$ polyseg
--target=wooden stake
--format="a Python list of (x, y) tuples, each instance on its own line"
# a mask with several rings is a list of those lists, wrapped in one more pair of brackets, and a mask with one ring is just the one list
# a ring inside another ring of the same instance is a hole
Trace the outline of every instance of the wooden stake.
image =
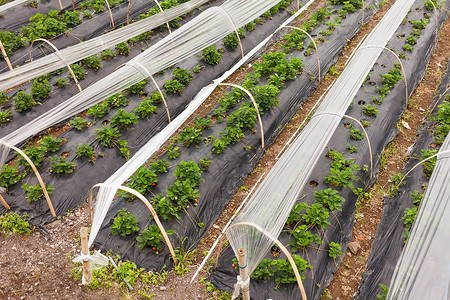
[(0, 48), (4, 58), (5, 59), (10, 70), (13, 70), (13, 68), (10, 61), (8, 56), (4, 48), (3, 44), (0, 39)]
[[(89, 253), (88, 244), (87, 227), (81, 227), (80, 232), (81, 240), (82, 254), (84, 255), (88, 255)], [(85, 280), (85, 282), (89, 283), (92, 275), (91, 273), (90, 266), (90, 261), (88, 260), (83, 260), (83, 276)]]
[[(240, 275), (243, 282), (245, 282), (248, 278), (248, 272), (246, 256), (246, 251), (242, 248), (241, 247), (238, 251), (238, 259)], [(249, 291), (249, 286), (245, 286), (241, 288), (243, 296), (243, 300), (250, 300)]]
[(61, 0), (57, 0), (59, 1), (60, 9), (61, 10), (63, 10), (63, 6), (62, 5)]
[(4, 206), (8, 211), (10, 208), (10, 207), (4, 199), (0, 193), (0, 201)]

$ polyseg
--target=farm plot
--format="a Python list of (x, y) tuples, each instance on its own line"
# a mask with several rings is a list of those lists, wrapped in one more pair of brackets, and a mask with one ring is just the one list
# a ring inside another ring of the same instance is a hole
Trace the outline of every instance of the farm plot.
[[(356, 141), (365, 138), (364, 132), (355, 126), (356, 122), (346, 119), (335, 133), (324, 158), (318, 164), (310, 179), (310, 185), (301, 192), (302, 198), (294, 208), (283, 232), (279, 239), (285, 245), (290, 245), (291, 251), (301, 255), (294, 258), (300, 271), (304, 271), (304, 284), (308, 298), (318, 298), (323, 290), (327, 286), (349, 240), (353, 226), (355, 205), (359, 197), (368, 197), (363, 191), (374, 182), (374, 177), (370, 181), (367, 143)], [(372, 147), (372, 153), (380, 153), (396, 133), (395, 127), (406, 104), (404, 85), (399, 65), (394, 65), (395, 59), (390, 53), (385, 53), (379, 59), (360, 90), (347, 114), (360, 121), (366, 128)], [(301, 297), (296, 285), (286, 283), (295, 282), (295, 278), (286, 259), (271, 261), (274, 256), (284, 257), (275, 246), (253, 273), (250, 290), (253, 297), (260, 298)], [(389, 43), (390, 50), (398, 52), (406, 44), (404, 38), (411, 33), (420, 34), (412, 54), (416, 57), (422, 57), (424, 61), (428, 61), (433, 45), (435, 28), (429, 25), (419, 32), (413, 30), (428, 22), (423, 20), (430, 12), (420, 10), (421, 4), (417, 1), (413, 10)], [(237, 269), (237, 262), (232, 260), (234, 255), (231, 249), (227, 249), (221, 256), (218, 269), (214, 270), (210, 278), (217, 287), (229, 291), (236, 281)], [(425, 65), (408, 58), (405, 53), (402, 60), (407, 75), (409, 92), (419, 83), (425, 71)], [(441, 14), (439, 23), (446, 19), (445, 14)], [(342, 139), (350, 134), (350, 140)], [(375, 170), (379, 162), (375, 159)], [(333, 187), (338, 187), (337, 191), (330, 190)], [(342, 214), (338, 211), (342, 206)], [(342, 186), (352, 187), (342, 189)]]
[[(416, 215), (419, 209), (420, 203), (437, 160), (434, 158), (411, 171), (397, 190), (392, 190), (390, 196), (385, 198), (383, 213), (371, 250), (366, 269), (362, 276), (363, 280), (358, 291), (358, 299), (370, 299), (375, 298), (377, 294), (386, 294), (386, 289), (379, 286), (389, 287), (396, 265), (408, 237)], [(446, 113), (449, 107), (449, 98), (447, 89), (450, 79), (448, 75), (450, 70), (450, 62), (442, 78), (441, 85), (428, 111), (430, 116), (425, 124), (419, 129), (419, 133), (403, 172), (396, 176), (394, 183), (399, 184), (399, 182), (408, 171), (421, 160), (438, 152), (448, 132), (448, 117)]]

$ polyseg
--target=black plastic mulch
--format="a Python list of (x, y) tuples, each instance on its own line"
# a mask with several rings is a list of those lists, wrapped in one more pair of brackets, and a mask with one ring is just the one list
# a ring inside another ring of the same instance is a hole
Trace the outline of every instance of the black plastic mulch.
[[(355, 186), (365, 189), (372, 185), (377, 176), (380, 162), (379, 158), (384, 148), (397, 134), (396, 126), (405, 108), (405, 86), (402, 78), (388, 95), (381, 106), (376, 105), (379, 110), (377, 117), (368, 117), (361, 113), (364, 104), (373, 104), (371, 96), (378, 97), (378, 93), (370, 83), (380, 86), (378, 74), (386, 74), (396, 61), (389, 53), (383, 53), (374, 67), (368, 83), (358, 91), (353, 104), (347, 114), (359, 120), (368, 120), (373, 124), (366, 129), (370, 138), (374, 160), (374, 177), (370, 179), (369, 174), (360, 171), (356, 174), (361, 180), (356, 182)], [(331, 281), (339, 263), (342, 259), (352, 234), (357, 198), (349, 188), (339, 190), (340, 195), (346, 199), (341, 212), (330, 214), (330, 224), (325, 233), (318, 232), (325, 244), (320, 249), (328, 250), (327, 244), (332, 241), (340, 244), (342, 248), (342, 255), (340, 259), (332, 260), (326, 251), (311, 250), (307, 251), (307, 257), (301, 251), (297, 253), (312, 265), (314, 269), (305, 271), (306, 278), (303, 282), (308, 299), (318, 299)], [(407, 74), (408, 84), (410, 94), (423, 78), (434, 47), (434, 19), (433, 16), (424, 30), (413, 52), (407, 60), (402, 60)], [(342, 124), (335, 132), (329, 145), (329, 149), (344, 152), (345, 157), (354, 159), (359, 166), (370, 165), (367, 145), (367, 141), (354, 141), (349, 138), (349, 130), (343, 126), (352, 120), (343, 119)], [(276, 291), (274, 277), (266, 281), (250, 280), (250, 294), (253, 299), (301, 299), (300, 293), (296, 283), (288, 284), (281, 284)], [(233, 250), (229, 247), (224, 250), (219, 260), (218, 268), (212, 271), (208, 279), (218, 288), (230, 292), (233, 288), (238, 272), (232, 265), (232, 260), (235, 256)], [(299, 202), (306, 202), (310, 204), (314, 201), (313, 192), (330, 187), (323, 179), (329, 172), (331, 160), (325, 156), (329, 150), (325, 150), (310, 179), (317, 182), (317, 186), (308, 185), (303, 188)], [(407, 23), (400, 26), (395, 34), (389, 42), (389, 48), (396, 49), (400, 52), (405, 39), (396, 37), (406, 33), (407, 36), (412, 30), (412, 26)], [(420, 9), (410, 12), (409, 19), (418, 19), (423, 17), (422, 5), (424, 1), (419, 1), (412, 7)], [(352, 154), (346, 153), (347, 143), (360, 148), (359, 152)], [(285, 245), (289, 243), (289, 235), (287, 230), (280, 235), (279, 240)], [(445, 13), (440, 13), (438, 19), (440, 25), (447, 17)], [(361, 299), (372, 299), (375, 297), (361, 297)], [(268, 253), (266, 257), (273, 259), (272, 255)], [(353, 121), (354, 129), (359, 127)], [(286, 258), (282, 253), (279, 258)]]
[[(413, 208), (413, 199), (409, 196), (415, 191), (423, 192), (422, 185), (429, 182), (423, 171), (423, 166), (419, 166), (411, 172), (405, 180), (394, 197), (386, 197), (384, 203), (383, 214), (376, 233), (372, 246), (366, 269), (362, 276), (362, 282), (359, 288), (357, 298), (360, 299), (375, 299), (376, 295), (381, 293), (379, 283), (389, 286), (393, 274), (398, 260), (405, 244), (404, 241), (405, 228), (402, 219), (406, 208)], [(436, 122), (429, 120), (419, 128), (417, 138), (413, 148), (409, 154), (410, 157), (416, 154), (420, 159), (422, 149), (439, 149), (429, 146), (434, 143), (434, 138), (431, 130)], [(446, 72), (444, 72), (439, 90), (434, 97), (433, 101), (429, 109), (435, 107), (431, 115), (438, 113), (438, 105), (444, 101), (446, 97), (439, 98), (448, 87), (450, 80), (449, 74), (450, 70), (450, 61), (447, 66)], [(407, 162), (403, 172), (403, 175), (421, 160), (414, 158), (410, 158)], [(439, 99), (439, 104), (435, 104)]]

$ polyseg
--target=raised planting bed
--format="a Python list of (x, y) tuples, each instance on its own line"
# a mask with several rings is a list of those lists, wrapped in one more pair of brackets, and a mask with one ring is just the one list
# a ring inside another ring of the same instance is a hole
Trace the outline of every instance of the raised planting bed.
[[(375, 299), (377, 295), (385, 295), (401, 253), (404, 247), (412, 225), (419, 208), (420, 203), (437, 159), (431, 159), (413, 170), (404, 180), (398, 189), (393, 189), (390, 196), (385, 198), (382, 217), (375, 236), (365, 271), (362, 276), (362, 282), (358, 290), (358, 299)], [(448, 92), (444, 94), (450, 82), (449, 74), (450, 70), (450, 62), (442, 78), (441, 85), (433, 100), (428, 111), (430, 117), (419, 129), (416, 141), (409, 154), (409, 158), (403, 171), (395, 178), (394, 185), (397, 186), (399, 182), (409, 170), (421, 160), (437, 152), (448, 133), (449, 120), (448, 115), (450, 97)]]
[[(350, 119), (343, 119), (342, 124), (336, 131), (322, 158), (317, 164), (310, 179), (310, 184), (301, 191), (301, 197), (291, 214), (279, 240), (294, 253), (297, 265), (304, 277), (303, 283), (308, 299), (318, 299), (331, 281), (333, 275), (344, 255), (352, 233), (357, 201), (371, 197), (366, 191), (375, 181), (380, 162), (379, 156), (384, 148), (397, 133), (396, 126), (406, 106), (405, 87), (399, 66), (395, 65), (396, 59), (391, 53), (385, 52), (381, 56), (359, 91), (346, 114), (363, 123), (371, 144), (374, 162), (373, 178), (370, 178), (370, 155), (364, 133), (356, 123)], [(292, 269), (288, 265), (286, 258), (277, 247), (273, 247), (253, 273), (250, 283), (250, 293), (253, 299), (296, 299), (301, 297)], [(434, 20), (431, 16), (429, 23), (421, 30), (413, 54), (402, 60), (407, 76), (409, 95), (418, 84), (426, 72), (426, 65), (434, 48)], [(232, 290), (239, 273), (233, 250), (228, 246), (219, 258), (218, 267), (210, 274), (209, 279), (215, 286), (228, 292)], [(393, 51), (402, 47), (406, 41), (398, 36), (407, 36), (414, 31), (413, 25), (424, 18), (423, 1), (416, 1), (411, 12), (389, 42), (388, 47)], [(444, 13), (440, 13), (437, 24), (441, 24), (447, 17)]]

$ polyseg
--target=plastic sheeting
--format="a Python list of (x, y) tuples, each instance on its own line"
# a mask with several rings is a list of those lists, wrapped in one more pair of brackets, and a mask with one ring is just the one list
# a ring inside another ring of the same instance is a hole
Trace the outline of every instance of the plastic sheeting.
[[(193, 0), (184, 3), (160, 13), (97, 37), (89, 40), (82, 43), (78, 43), (70, 47), (60, 49), (60, 53), (53, 53), (24, 65), (2, 74), (0, 74), (0, 90), (4, 90), (28, 81), (42, 75), (66, 66), (66, 63), (71, 64), (106, 49), (114, 46), (131, 38), (146, 32), (188, 12), (197, 7), (209, 1), (207, 0)], [(29, 54), (24, 55), (28, 58)], [(62, 61), (61, 57), (65, 58)]]
[[(0, 139), (0, 167), (3, 168), (11, 145), (16, 145), (39, 132), (76, 114), (118, 92), (148, 77), (146, 70), (152, 74), (159, 72), (197, 53), (206, 47), (222, 39), (234, 30), (234, 26), (239, 28), (274, 6), (279, 1), (249, 1), (243, 2), (235, 0), (226, 2), (220, 7), (212, 7), (148, 49), (140, 55), (128, 62), (125, 66), (94, 84), (68, 100), (31, 121), (23, 127)], [(230, 23), (230, 17), (234, 24)], [(146, 67), (145, 71), (141, 66)]]
[[(356, 53), (356, 54), (329, 92), (317, 110), (314, 116), (293, 143), (275, 165), (251, 198), (246, 206), (227, 231), (227, 236), (235, 253), (241, 248), (245, 248), (247, 255), (247, 265), (250, 274), (255, 269), (259, 262), (273, 245), (272, 237), (278, 237), (295, 202), (318, 160), (354, 97), (382, 50), (377, 48), (370, 48)], [(406, 1), (397, 1), (374, 29), (361, 46), (370, 45), (385, 45), (389, 40), (408, 12), (414, 1), (408, 0)], [(251, 225), (245, 225), (241, 223), (253, 223), (264, 229), (262, 233)]]
[(27, 2), (29, 0), (15, 0), (0, 6), (0, 13), (3, 13), (10, 9), (11, 9), (17, 6)]

